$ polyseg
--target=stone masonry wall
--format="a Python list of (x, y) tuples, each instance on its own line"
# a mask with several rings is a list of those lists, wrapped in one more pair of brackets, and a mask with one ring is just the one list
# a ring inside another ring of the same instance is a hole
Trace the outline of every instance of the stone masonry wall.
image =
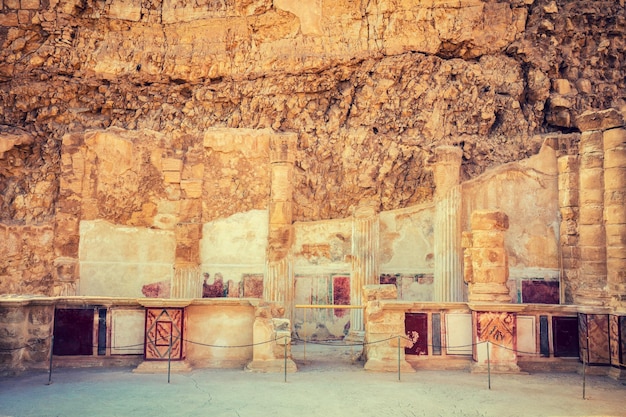
[[(432, 200), (434, 185), (430, 162), (436, 146), (452, 145), (463, 149), (461, 180), (473, 178), (489, 167), (523, 159), (538, 152), (545, 132), (578, 132), (578, 116), (588, 109), (625, 108), (625, 9), (622, 1), (479, 0), (412, 2), (327, 0), (305, 3), (283, 0), (212, 0), (192, 3), (170, 0), (0, 0), (0, 221), (7, 227), (54, 228), (57, 252), (52, 256), (47, 247), (28, 242), (34, 249), (27, 259), (0, 262), (3, 280), (0, 292), (10, 291), (28, 270), (35, 280), (47, 280), (45, 263), (60, 257), (74, 257), (77, 248), (74, 200), (60, 196), (65, 162), (62, 158), (63, 138), (96, 129), (121, 128), (128, 131), (157, 132), (172, 146), (162, 158), (186, 160), (180, 175), (188, 175), (186, 189), (193, 195), (196, 177), (222, 171), (217, 167), (201, 173), (193, 171), (202, 149), (202, 137), (210, 127), (266, 129), (298, 133), (294, 168), (293, 221), (305, 221), (346, 217), (358, 200), (375, 200), (384, 211)], [(131, 190), (154, 177), (142, 171), (134, 182), (109, 180), (115, 196), (132, 195), (99, 202), (94, 206), (111, 223), (139, 225), (158, 211), (145, 195), (160, 197), (170, 191), (161, 182)], [(228, 209), (204, 207), (204, 211), (221, 216), (258, 208), (265, 195), (221, 201)], [(147, 149), (154, 136), (138, 134), (136, 146)], [(200, 198), (190, 197), (185, 204), (198, 204)], [(167, 177), (175, 182), (176, 165)]]

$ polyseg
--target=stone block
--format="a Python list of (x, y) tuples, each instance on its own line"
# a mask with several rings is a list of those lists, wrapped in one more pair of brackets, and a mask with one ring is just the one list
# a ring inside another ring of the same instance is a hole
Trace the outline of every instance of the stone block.
[(476, 210), (471, 215), (471, 225), (472, 231), (481, 230), (507, 230), (509, 226), (509, 221), (508, 216), (504, 213), (499, 211), (483, 210)]
[(503, 231), (498, 230), (477, 230), (472, 233), (473, 237), (473, 248), (503, 248), (505, 240)]
[(559, 207), (577, 207), (579, 203), (579, 196), (580, 194), (578, 189), (566, 189), (564, 190), (559, 190), (558, 199), (559, 197)]
[(581, 207), (587, 204), (603, 205), (604, 201), (604, 195), (605, 193), (603, 188), (597, 188), (595, 189), (587, 189), (579, 191), (579, 204)]
[(552, 82), (553, 86), (553, 90), (558, 94), (565, 95), (569, 94), (572, 90), (569, 80), (565, 79), (556, 79)]
[(183, 163), (184, 162), (180, 159), (172, 158), (163, 158), (161, 164), (162, 162), (162, 170), (165, 171), (182, 171)]
[(3, 12), (5, 13), (0, 13), (0, 26), (8, 27), (17, 26), (19, 24), (17, 12)]
[(619, 204), (612, 204), (604, 207), (604, 219), (607, 224), (626, 224), (626, 206)]
[(623, 246), (607, 246), (607, 259), (626, 259), (626, 244)]
[(181, 181), (181, 172), (179, 171), (164, 171), (163, 174), (165, 183), (174, 184), (179, 184)]
[(584, 225), (602, 224), (604, 216), (603, 204), (585, 204), (580, 207), (579, 224)]
[(589, 225), (583, 224), (579, 224), (579, 246), (605, 246), (605, 232), (604, 225), (600, 224), (593, 224)]
[(616, 247), (626, 246), (626, 237), (625, 228), (623, 224), (605, 224), (606, 236), (606, 245)]
[(588, 247), (584, 246), (580, 248), (581, 254), (581, 259), (592, 262), (604, 262), (606, 259), (606, 248), (602, 246), (598, 247)]
[(612, 108), (607, 110), (597, 111), (591, 110), (583, 113), (576, 118), (576, 124), (581, 132), (600, 130), (605, 130), (617, 127), (621, 127), (626, 125), (623, 114), (616, 109)]
[(0, 307), (0, 323), (7, 324), (23, 323), (26, 319), (26, 313), (24, 307)]
[(601, 166), (596, 168), (589, 168), (581, 169), (579, 175), (579, 190), (598, 189), (602, 189), (604, 186), (604, 170)]
[(464, 231), (462, 232), (461, 243), (461, 247), (464, 248), (469, 248), (473, 247), (473, 233), (468, 231)]
[(557, 162), (558, 164), (558, 170), (559, 174), (564, 173), (570, 173), (570, 172), (574, 173), (578, 171), (580, 165), (578, 156), (574, 155), (566, 155), (559, 157)]
[(605, 190), (604, 194), (605, 198), (604, 202), (606, 206), (615, 205), (626, 205), (626, 190)]
[(40, 7), (40, 1), (38, 0), (21, 0), (21, 7), (22, 9), (31, 10), (38, 10)]
[(20, 0), (4, 0), (4, 5), (7, 9), (18, 10), (20, 9)]
[(559, 190), (564, 190), (569, 189), (573, 187), (578, 189), (579, 178), (579, 174), (577, 170), (576, 171), (562, 172), (559, 173), (557, 182)]
[(480, 248), (476, 248), (469, 249), (472, 259), (472, 267), (474, 271), (484, 268), (503, 267), (507, 266), (507, 256), (506, 251), (503, 247)]
[(595, 278), (593, 279), (598, 279), (601, 277), (605, 277), (607, 272), (607, 267), (605, 261), (592, 261), (581, 259), (581, 267), (580, 265), (581, 276), (590, 276)]
[(604, 186), (606, 190), (621, 190), (626, 189), (626, 165), (621, 167), (609, 168), (604, 171)]
[(363, 287), (363, 298), (365, 301), (384, 300), (393, 300), (397, 299), (397, 289), (396, 285), (390, 284), (383, 284), (381, 285), (367, 285)]
[(560, 212), (562, 221), (577, 221), (579, 216), (579, 207), (563, 206), (560, 208)]
[(203, 181), (196, 179), (192, 179), (190, 180), (181, 180), (181, 188), (185, 194), (185, 198), (202, 198)]
[(484, 267), (480, 269), (474, 267), (473, 274), (472, 283), (494, 283), (503, 284), (507, 281), (509, 276), (509, 272), (508, 267), (501, 266), (497, 267)]

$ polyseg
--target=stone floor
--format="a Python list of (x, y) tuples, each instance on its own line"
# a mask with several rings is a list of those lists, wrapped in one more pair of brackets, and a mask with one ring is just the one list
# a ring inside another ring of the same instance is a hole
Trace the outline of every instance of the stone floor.
[(305, 361), (303, 345), (295, 346), (293, 352), (299, 367), (298, 373), (288, 374), (278, 373), (259, 374), (240, 370), (195, 370), (188, 373), (172, 374), (168, 383), (166, 374), (136, 374), (129, 368), (103, 369), (54, 369), (50, 386), (47, 372), (30, 373), (17, 377), (0, 379), (0, 416), (61, 416), (65, 417), (84, 416), (321, 416), (626, 416), (626, 387), (624, 383), (600, 376), (586, 376), (585, 399), (583, 399), (582, 376), (578, 374), (491, 375), (491, 390), (487, 374), (471, 374), (466, 371), (439, 371), (429, 370), (401, 374), (399, 382), (397, 373), (375, 373), (364, 371), (355, 348), (332, 346), (316, 346), (307, 344), (307, 357)]

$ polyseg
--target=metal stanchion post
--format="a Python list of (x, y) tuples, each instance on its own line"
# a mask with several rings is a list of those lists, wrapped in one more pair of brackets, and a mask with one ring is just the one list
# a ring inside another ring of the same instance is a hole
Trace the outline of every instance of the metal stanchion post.
[(284, 382), (287, 382), (287, 341), (285, 336), (284, 339)]
[(170, 379), (171, 363), (172, 344), (172, 333), (170, 330), (170, 336), (168, 354), (168, 384), (170, 383)]
[(488, 340), (487, 343), (487, 356), (488, 374), (488, 389), (491, 390), (491, 382), (490, 363), (490, 344)]
[(49, 377), (47, 385), (51, 385), (52, 381), (52, 377), (53, 357), (54, 339), (54, 335), (52, 335), (51, 338), (50, 350), (49, 361)]
[(306, 361), (306, 343), (307, 333), (306, 326), (307, 312), (307, 308), (304, 308), (304, 319), (303, 323), (304, 333), (303, 337), (304, 341), (303, 351), (304, 353), (304, 361)]
[(400, 336), (397, 337), (398, 349), (398, 381), (402, 380), (401, 379), (401, 373), (400, 356)]

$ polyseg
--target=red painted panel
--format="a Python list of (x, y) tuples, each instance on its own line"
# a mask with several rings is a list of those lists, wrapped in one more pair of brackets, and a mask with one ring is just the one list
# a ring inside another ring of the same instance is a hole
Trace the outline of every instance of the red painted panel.
[(55, 312), (53, 355), (93, 355), (93, 350), (94, 314), (94, 309), (57, 309)]
[(405, 313), (405, 331), (407, 336), (413, 343), (413, 347), (405, 347), (405, 354), (414, 355), (428, 355), (428, 315), (425, 313)]
[[(350, 276), (333, 276), (333, 305), (350, 305)], [(335, 309), (334, 311), (335, 317), (342, 317), (347, 313), (347, 309)]]

